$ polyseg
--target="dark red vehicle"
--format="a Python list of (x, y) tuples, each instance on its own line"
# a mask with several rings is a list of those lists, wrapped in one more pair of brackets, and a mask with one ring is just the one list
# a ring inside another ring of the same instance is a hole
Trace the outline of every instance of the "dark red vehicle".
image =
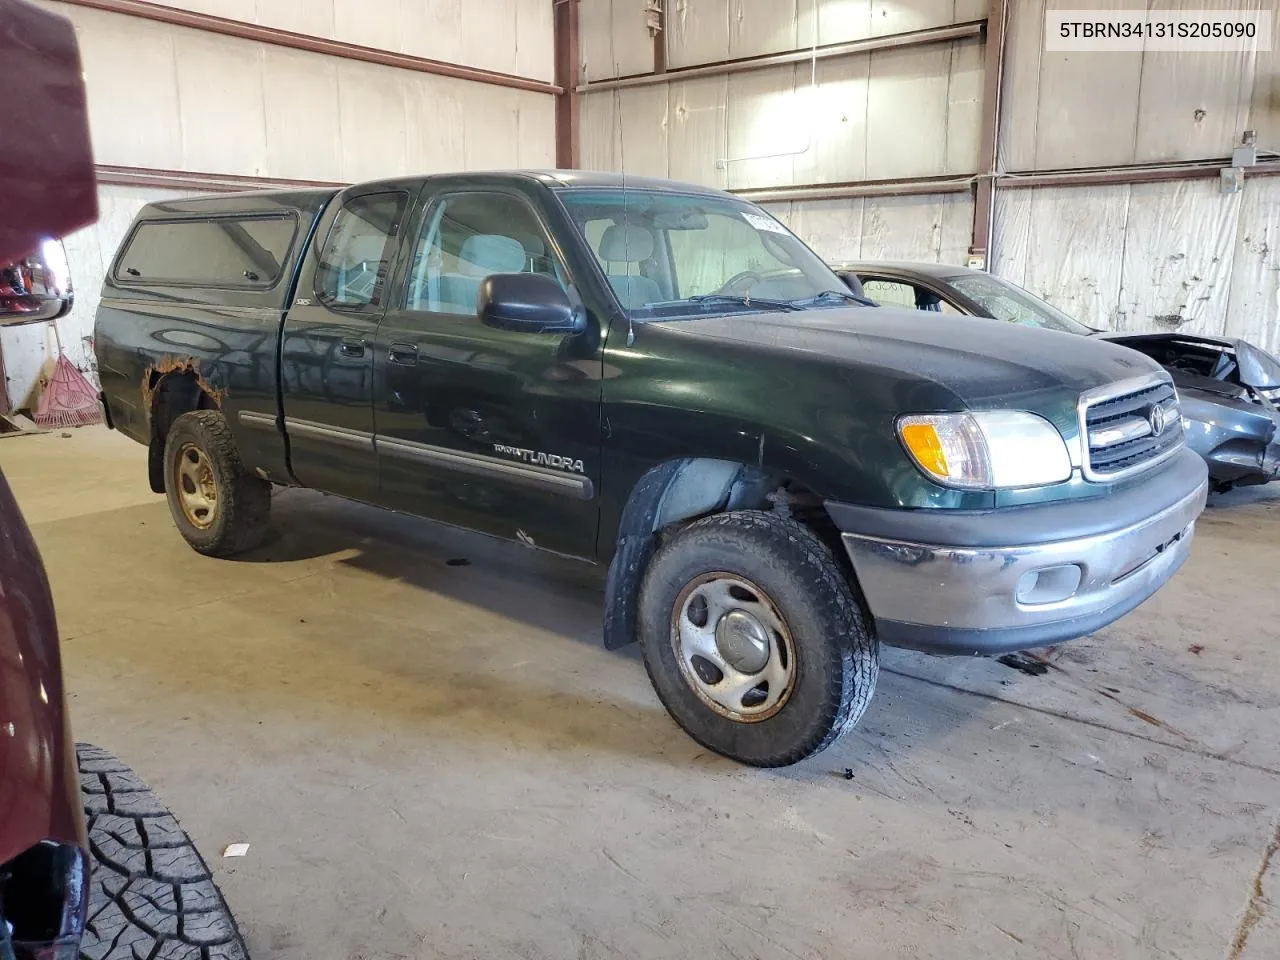
[[(74, 742), (66, 714), (58, 635), (49, 585), (37, 548), (5, 478), (0, 474), (0, 960), (121, 960), (162, 956), (168, 960), (246, 960), (246, 947), (204, 860), (169, 811), (125, 765), (103, 750)], [(96, 189), (78, 48), (70, 22), (16, 0), (0, 0), (0, 87), (10, 108), (0, 121), (0, 326), (55, 320), (71, 309), (71, 281), (60, 237), (97, 219)]]
[[(69, 960), (78, 955), (90, 890), (90, 865), (74, 743), (66, 718), (57, 629), (49, 586), (38, 551), (6, 481), (0, 476), (0, 959)], [(65, 268), (59, 273), (61, 244), (43, 242), (96, 219), (96, 199), (81, 70), (74, 32), (67, 21), (13, 0), (0, 0), (0, 86), (10, 104), (24, 104), (24, 109), (6, 111), (0, 150), (0, 264), (12, 264), (0, 271), (0, 311), (19, 321), (57, 317), (71, 307)]]

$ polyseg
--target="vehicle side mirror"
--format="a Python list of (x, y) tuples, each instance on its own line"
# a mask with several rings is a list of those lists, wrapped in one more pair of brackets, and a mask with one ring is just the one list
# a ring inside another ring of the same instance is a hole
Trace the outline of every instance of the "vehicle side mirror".
[(491, 274), (482, 281), (478, 295), (477, 309), (481, 322), (496, 329), (530, 333), (575, 333), (585, 329), (586, 319), (581, 309), (576, 309), (559, 283), (549, 275), (530, 273)]
[(32, 255), (0, 267), (0, 326), (12, 326), (59, 319), (72, 309), (74, 299), (67, 258), (61, 242), (55, 239), (45, 239)]

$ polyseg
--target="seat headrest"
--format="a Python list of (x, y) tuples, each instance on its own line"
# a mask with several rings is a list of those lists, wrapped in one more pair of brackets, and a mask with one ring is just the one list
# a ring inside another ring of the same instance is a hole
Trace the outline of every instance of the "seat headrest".
[(653, 256), (655, 244), (653, 234), (648, 230), (639, 226), (614, 224), (606, 229), (601, 240), (599, 254), (602, 259), (608, 262), (621, 262), (636, 263), (646, 261)]
[(465, 239), (459, 254), (459, 272), (471, 276), (486, 276), (496, 273), (507, 273), (524, 272), (527, 255), (524, 247), (518, 240), (502, 235), (478, 234)]

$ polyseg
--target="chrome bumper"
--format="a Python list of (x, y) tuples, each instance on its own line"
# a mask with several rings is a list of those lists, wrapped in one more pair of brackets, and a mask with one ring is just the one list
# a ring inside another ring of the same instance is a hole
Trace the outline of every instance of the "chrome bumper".
[(1195, 520), (1205, 505), (1208, 484), (1202, 480), (1194, 491), (1141, 522), (1073, 539), (1005, 546), (958, 547), (896, 540), (847, 532), (841, 535), (883, 642), (941, 653), (989, 654), (1060, 642), (1088, 634), (1125, 615), (1161, 587), (1181, 566), (1189, 552)]

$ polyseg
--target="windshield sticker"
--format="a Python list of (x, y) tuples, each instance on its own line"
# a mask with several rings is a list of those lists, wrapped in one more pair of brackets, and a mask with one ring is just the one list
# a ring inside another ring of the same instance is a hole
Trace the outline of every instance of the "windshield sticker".
[(780, 223), (770, 217), (750, 212), (743, 212), (742, 217), (753, 227), (758, 230), (762, 230), (785, 235), (789, 235), (789, 231)]

